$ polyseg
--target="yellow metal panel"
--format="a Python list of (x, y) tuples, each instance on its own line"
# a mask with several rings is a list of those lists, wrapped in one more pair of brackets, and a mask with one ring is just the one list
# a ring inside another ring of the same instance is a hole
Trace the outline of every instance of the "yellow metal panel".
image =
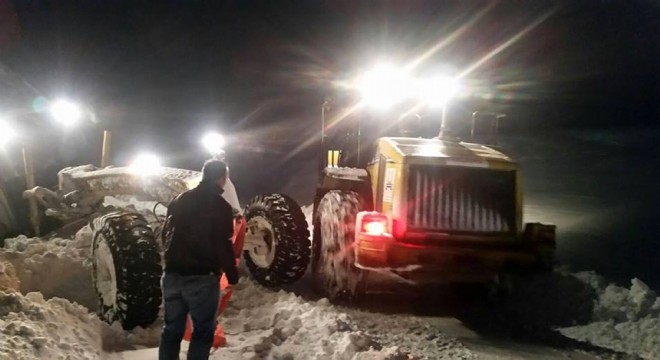
[(339, 155), (340, 154), (339, 150), (328, 150), (327, 157), (327, 162), (328, 166), (335, 167), (339, 166), (338, 165)]
[[(386, 173), (388, 168), (396, 171), (394, 180), (392, 202), (382, 200), (383, 206), (382, 211), (391, 215), (395, 218), (405, 218), (408, 170), (410, 165), (421, 165), (481, 168), (502, 171), (510, 171), (518, 170), (517, 164), (505, 155), (484, 145), (446, 141), (435, 139), (400, 138), (382, 138), (378, 140), (378, 152), (387, 158)], [(522, 192), (521, 175), (516, 171), (516, 225), (518, 232), (522, 231)], [(368, 167), (372, 181), (372, 189), (375, 200), (378, 195), (378, 187), (381, 181), (386, 181), (379, 178), (378, 161)], [(382, 195), (385, 197), (385, 190)]]
[(397, 192), (401, 185), (397, 178), (400, 176), (400, 164), (392, 163), (387, 163), (385, 171), (385, 178), (381, 180), (384, 182), (383, 187), (382, 212), (391, 215)]
[(395, 187), (393, 208), (391, 213), (393, 218), (402, 219), (406, 219), (407, 205), (406, 201), (407, 199), (406, 193), (407, 195), (408, 177), (408, 165), (402, 164), (397, 164), (397, 175), (395, 179)]
[(505, 155), (497, 151), (481, 145), (438, 140), (439, 139), (395, 138), (381, 138), (378, 143), (380, 152), (393, 161), (399, 163), (439, 166), (461, 166), (483, 168), (498, 170), (517, 170), (517, 164)]
[(389, 138), (381, 138), (378, 142), (378, 147), (381, 153), (390, 160), (397, 163), (403, 163), (403, 156), (397, 149), (392, 142), (389, 141)]

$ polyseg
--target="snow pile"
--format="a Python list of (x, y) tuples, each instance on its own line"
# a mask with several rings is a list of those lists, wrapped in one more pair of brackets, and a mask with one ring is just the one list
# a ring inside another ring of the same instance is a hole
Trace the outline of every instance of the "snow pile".
[(605, 281), (593, 273), (579, 273), (575, 275), (592, 287), (598, 295), (593, 313), (593, 321), (589, 324), (564, 328), (559, 330), (562, 334), (568, 337), (610, 349), (640, 356), (649, 359), (660, 359), (660, 299), (648, 286), (638, 279), (631, 279), (631, 288), (625, 288), (612, 284), (605, 286)]
[[(423, 318), (410, 316), (373, 313), (333, 306), (325, 299), (309, 301), (285, 291), (273, 292), (245, 277), (240, 280), (225, 312), (220, 319), (228, 341), (227, 346), (217, 350), (210, 358), (219, 360), (260, 359), (395, 360), (414, 359), (472, 359), (476, 356), (456, 340), (448, 337), (432, 327)], [(109, 336), (104, 336), (106, 348), (124, 349), (130, 346), (152, 348), (104, 355), (113, 359), (138, 359), (155, 358), (162, 324), (155, 324), (147, 329), (137, 329), (109, 340)], [(188, 343), (184, 342), (181, 349), (184, 358)], [(116, 323), (113, 327), (117, 334), (122, 330)], [(107, 345), (112, 340), (115, 345)]]
[[(41, 292), (45, 298), (59, 297), (74, 301), (91, 309), (96, 309), (98, 303), (92, 286), (90, 254), (91, 244), (91, 232), (88, 227), (84, 227), (71, 239), (56, 238), (47, 240), (22, 236), (5, 240), (5, 247), (0, 249), (0, 263), (9, 263), (20, 284), (19, 290), (24, 294), (35, 291)], [(0, 270), (0, 280), (6, 271)], [(6, 269), (10, 267), (2, 266)]]
[(36, 359), (88, 359), (99, 358), (101, 354), (101, 329), (104, 325), (93, 315), (89, 314), (86, 308), (63, 299), (55, 298), (46, 301), (40, 293), (32, 292), (24, 296), (16, 292), (10, 293), (0, 291), (0, 354), (0, 358), (21, 360)]
[(132, 209), (144, 215), (148, 215), (153, 216), (153, 212), (155, 209), (156, 214), (160, 216), (166, 216), (167, 209), (166, 205), (163, 204), (156, 201), (141, 201), (132, 196), (121, 196), (113, 197), (107, 196), (104, 200), (104, 205), (108, 206), (112, 206), (117, 208)]
[(213, 359), (258, 359), (262, 358), (295, 359), (408, 359), (407, 355), (403, 353), (395, 346), (384, 346), (359, 328), (353, 319), (345, 313), (339, 311), (325, 299), (314, 302), (308, 302), (293, 294), (282, 291), (274, 292), (265, 289), (246, 278), (242, 278), (238, 285), (229, 306), (223, 315), (221, 322), (228, 339), (228, 346), (220, 349), (214, 354)]
[(20, 288), (20, 281), (17, 276), (14, 268), (12, 264), (8, 262), (0, 262), (0, 291), (18, 291)]
[(351, 317), (364, 329), (365, 334), (385, 348), (397, 348), (401, 351), (410, 354), (417, 359), (472, 359), (477, 357), (455, 338), (449, 337), (441, 331), (435, 328), (428, 320), (421, 317), (404, 314), (381, 314), (352, 310), (347, 310)]

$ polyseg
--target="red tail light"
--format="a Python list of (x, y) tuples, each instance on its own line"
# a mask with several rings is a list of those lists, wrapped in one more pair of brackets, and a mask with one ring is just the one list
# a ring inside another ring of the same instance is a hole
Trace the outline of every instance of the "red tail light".
[(374, 235), (378, 235), (382, 234), (386, 232), (386, 224), (380, 221), (370, 221), (372, 222), (367, 222), (363, 224), (364, 232)]
[(370, 235), (380, 235), (385, 234), (390, 232), (389, 225), (389, 220), (387, 216), (383, 214), (376, 212), (360, 212), (357, 217), (357, 222), (358, 228), (360, 233), (366, 233)]

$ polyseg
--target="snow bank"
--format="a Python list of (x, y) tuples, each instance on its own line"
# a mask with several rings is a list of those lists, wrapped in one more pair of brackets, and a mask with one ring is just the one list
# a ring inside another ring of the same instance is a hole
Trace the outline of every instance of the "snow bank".
[[(46, 299), (54, 297), (64, 298), (82, 305), (94, 312), (98, 306), (98, 300), (93, 287), (91, 275), (91, 256), (92, 234), (90, 227), (85, 225), (72, 239), (59, 238), (45, 239), (22, 236), (5, 240), (4, 248), (0, 248), (0, 290), (11, 288), (17, 289), (24, 294), (31, 292), (41, 292)], [(119, 198), (105, 197), (105, 206), (131, 207), (137, 211), (144, 214), (148, 221), (156, 222), (152, 212), (156, 201), (139, 201), (132, 197)], [(157, 215), (164, 215), (166, 211), (165, 207), (159, 205), (156, 209)]]
[[(660, 301), (654, 292), (640, 280), (634, 278), (629, 289), (606, 283), (605, 279), (592, 272), (571, 273), (559, 270), (552, 274), (519, 281), (512, 285), (507, 294), (472, 310), (467, 316), (467, 321), (476, 329), (497, 335), (507, 334), (517, 338), (528, 338), (535, 341), (542, 340), (551, 345), (559, 347), (575, 347), (592, 352), (599, 352), (594, 346), (606, 349), (602, 356), (612, 355), (609, 351), (622, 352), (648, 359), (660, 359)], [(569, 339), (557, 336), (559, 333)]]
[(18, 291), (20, 288), (20, 281), (17, 276), (14, 267), (11, 263), (4, 261), (6, 262), (0, 262), (0, 291)]
[[(333, 306), (325, 299), (311, 302), (286, 291), (274, 292), (264, 288), (247, 278), (242, 278), (237, 286), (228, 307), (220, 320), (227, 337), (228, 345), (217, 350), (210, 358), (216, 360), (261, 359), (376, 360), (429, 359), (474, 359), (475, 355), (456, 340), (436, 331), (422, 318), (399, 315), (386, 315)], [(160, 332), (160, 324), (132, 332), (124, 341), (141, 341), (143, 346), (156, 346)], [(156, 357), (157, 348), (146, 351), (106, 354), (109, 359), (144, 359)], [(184, 358), (188, 343), (184, 342), (181, 353)]]
[(559, 330), (565, 336), (617, 351), (633, 354), (649, 359), (660, 359), (660, 299), (648, 286), (638, 279), (632, 279), (630, 288), (623, 288), (613, 284), (605, 285), (603, 278), (591, 272), (577, 273), (577, 277), (593, 288), (597, 295), (594, 308), (592, 322), (582, 325), (563, 328)]
[(477, 357), (458, 340), (448, 336), (431, 324), (426, 318), (404, 314), (381, 314), (351, 309), (347, 309), (349, 316), (365, 330), (365, 334), (386, 349), (397, 348), (400, 352), (411, 355), (414, 359), (472, 359)]
[(40, 293), (32, 292), (24, 296), (17, 292), (10, 293), (0, 291), (0, 354), (0, 358), (21, 360), (36, 359), (93, 359), (101, 357), (101, 328), (104, 326), (96, 316), (89, 314), (86, 308), (63, 299), (55, 298), (46, 301)]
[(248, 278), (242, 278), (236, 288), (235, 294), (221, 320), (228, 339), (228, 347), (220, 349), (213, 355), (212, 359), (259, 359), (263, 358), (292, 359), (407, 359), (406, 355), (395, 346), (384, 346), (361, 329), (351, 317), (335, 308), (325, 299), (314, 302), (306, 301), (296, 295), (282, 291), (274, 292), (264, 289)]
[[(5, 240), (5, 247), (0, 249), (0, 263), (10, 263), (14, 273), (19, 282), (19, 289), (23, 294), (38, 291), (42, 293), (45, 298), (59, 297), (74, 301), (95, 311), (98, 304), (92, 285), (90, 256), (91, 242), (91, 232), (88, 227), (84, 227), (71, 239), (56, 238), (47, 240), (22, 236)], [(2, 272), (0, 269), (0, 278), (3, 278)]]

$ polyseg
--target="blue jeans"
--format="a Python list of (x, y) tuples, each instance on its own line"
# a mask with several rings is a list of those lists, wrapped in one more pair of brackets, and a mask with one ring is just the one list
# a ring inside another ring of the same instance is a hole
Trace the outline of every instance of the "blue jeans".
[(193, 331), (188, 353), (188, 360), (208, 359), (213, 340), (216, 324), (216, 315), (220, 295), (219, 282), (219, 277), (214, 275), (199, 275), (185, 276), (170, 272), (163, 275), (161, 281), (164, 303), (164, 325), (159, 348), (159, 360), (179, 360), (180, 345), (184, 334), (187, 314), (190, 314), (193, 326)]

